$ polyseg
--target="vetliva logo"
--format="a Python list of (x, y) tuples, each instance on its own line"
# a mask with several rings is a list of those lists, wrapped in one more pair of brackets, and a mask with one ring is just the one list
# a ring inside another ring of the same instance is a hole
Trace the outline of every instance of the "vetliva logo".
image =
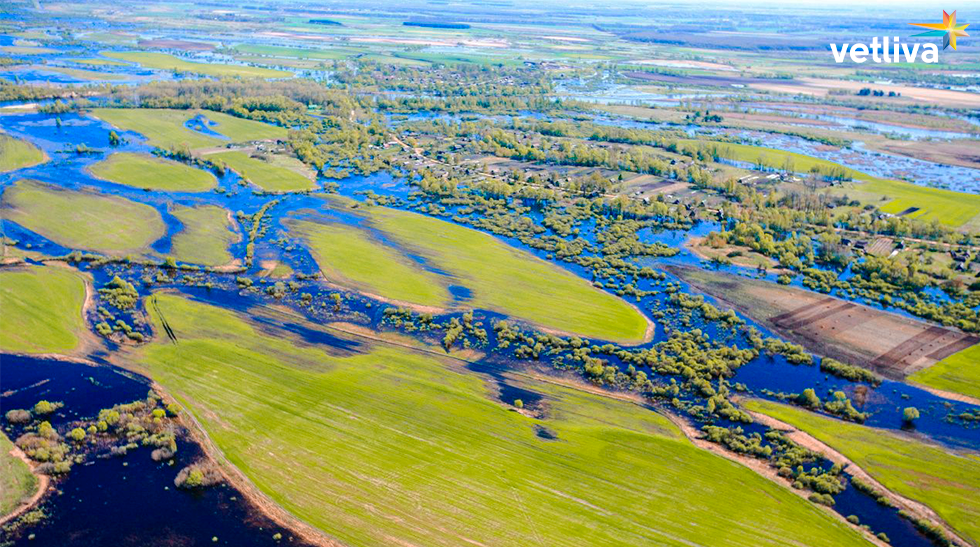
[(869, 45), (865, 43), (845, 44), (841, 46), (831, 43), (831, 49), (836, 62), (843, 63), (848, 54), (853, 63), (863, 63), (867, 61), (870, 54), (871, 60), (876, 63), (894, 63), (907, 62), (912, 63), (919, 59), (919, 52), (922, 51), (921, 62), (928, 63), (938, 63), (939, 49), (935, 44), (928, 43), (924, 44), (914, 43), (911, 47), (906, 43), (900, 43), (899, 38), (895, 36), (891, 44), (888, 37), (884, 37), (880, 43), (878, 37), (874, 37)]
[[(895, 36), (890, 44), (889, 37), (883, 37), (881, 42), (875, 36), (870, 44), (862, 43), (848, 44), (830, 44), (835, 61), (842, 64), (849, 55), (851, 62), (860, 64), (868, 61), (868, 56), (871, 55), (871, 60), (876, 63), (893, 63), (908, 62), (939, 63), (939, 48), (935, 44), (929, 43), (922, 44), (918, 43), (900, 43), (899, 37)], [(956, 11), (950, 14), (943, 10), (943, 23), (912, 23), (911, 25), (933, 30), (915, 35), (913, 37), (943, 37), (943, 50), (950, 46), (956, 51), (957, 37), (969, 37), (965, 30), (970, 24), (956, 25)]]

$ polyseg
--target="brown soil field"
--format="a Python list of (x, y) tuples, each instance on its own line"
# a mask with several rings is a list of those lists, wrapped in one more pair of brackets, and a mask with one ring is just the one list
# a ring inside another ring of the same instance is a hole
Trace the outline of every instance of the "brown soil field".
[[(694, 75), (690, 76), (649, 72), (634, 71), (625, 73), (625, 77), (651, 82), (655, 82), (667, 85), (682, 85), (728, 87), (735, 86), (746, 87), (750, 85), (764, 85), (774, 80), (759, 78), (747, 78), (739, 76), (722, 76)], [(779, 80), (784, 85), (792, 85), (797, 80)]]
[(642, 60), (632, 61), (636, 64), (668, 67), (675, 68), (692, 68), (708, 70), (715, 70), (737, 72), (737, 69), (732, 66), (714, 62), (690, 60), (660, 59), (640, 59)]
[[(775, 273), (786, 271), (780, 269), (777, 261), (771, 258), (753, 251), (747, 247), (732, 245), (728, 245), (721, 247), (712, 247), (705, 244), (705, 238), (695, 237), (685, 242), (684, 247), (697, 256), (705, 260), (720, 259), (726, 259), (736, 265), (751, 268), (763, 267)], [(739, 253), (735, 256), (727, 256), (733, 253)]]
[(214, 45), (209, 43), (178, 40), (160, 39), (142, 40), (138, 42), (138, 46), (150, 48), (160, 48), (179, 49), (189, 51), (210, 51), (215, 49)]
[(955, 165), (977, 169), (980, 169), (980, 141), (974, 140), (957, 140), (941, 142), (930, 142), (927, 147), (917, 141), (899, 141), (887, 139), (875, 140), (867, 142), (869, 148), (887, 153), (900, 155), (937, 163)]
[(829, 127), (837, 125), (832, 122), (824, 120), (802, 118), (790, 116), (784, 116), (776, 114), (759, 114), (735, 112), (723, 112), (723, 116), (726, 121), (731, 120), (737, 121), (769, 123), (790, 124), (802, 124)]
[[(790, 103), (777, 102), (770, 105), (775, 108), (789, 112), (797, 112), (805, 114), (827, 115), (858, 119), (910, 128), (935, 129), (952, 132), (969, 133), (976, 131), (976, 127), (969, 122), (960, 119), (890, 110), (883, 110), (861, 109), (850, 107), (834, 105), (805, 105)], [(808, 124), (817, 120), (808, 120)]]
[(783, 93), (816, 95), (821, 96), (828, 95), (831, 89), (842, 89), (857, 93), (860, 89), (869, 87), (886, 92), (894, 91), (901, 94), (900, 98), (911, 99), (917, 102), (941, 105), (974, 108), (980, 107), (980, 94), (956, 91), (914, 87), (903, 85), (871, 84), (866, 82), (809, 78), (802, 78), (793, 80), (768, 80), (758, 79), (742, 82), (753, 88)]
[(959, 331), (806, 290), (738, 276), (707, 271), (692, 267), (668, 266), (669, 270), (696, 289), (714, 297), (767, 327), (778, 335), (803, 346), (813, 353), (870, 369), (887, 377), (899, 379), (931, 365), (956, 352), (980, 342), (980, 338)]

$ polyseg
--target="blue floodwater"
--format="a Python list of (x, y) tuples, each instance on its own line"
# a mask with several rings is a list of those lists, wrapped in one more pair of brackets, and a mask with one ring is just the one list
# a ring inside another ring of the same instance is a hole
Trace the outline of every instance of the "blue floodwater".
[[(122, 457), (88, 455), (84, 463), (75, 465), (69, 473), (55, 483), (56, 490), (42, 501), (41, 509), (49, 516), (36, 525), (18, 532), (0, 531), (0, 544), (16, 546), (50, 545), (86, 547), (103, 545), (143, 547), (150, 537), (159, 545), (212, 545), (245, 546), (306, 545), (298, 540), (289, 541), (289, 532), (262, 516), (232, 487), (221, 485), (194, 492), (177, 489), (172, 482), (180, 469), (205, 457), (200, 447), (186, 435), (178, 437), (178, 451), (173, 464), (152, 461), (149, 448), (139, 448)], [(50, 418), (52, 425), (62, 433), (72, 420), (95, 417), (100, 409), (145, 398), (149, 390), (147, 379), (122, 373), (110, 367), (0, 354), (0, 376), (3, 380), (2, 409), (28, 408), (41, 399), (63, 402), (65, 406)], [(4, 432), (16, 438), (17, 430), (6, 424)], [(280, 532), (285, 538), (279, 543), (272, 538)]]

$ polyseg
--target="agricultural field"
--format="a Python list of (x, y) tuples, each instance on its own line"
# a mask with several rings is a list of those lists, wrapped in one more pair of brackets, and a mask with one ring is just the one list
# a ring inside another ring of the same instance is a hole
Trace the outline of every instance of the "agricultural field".
[[(191, 149), (214, 147), (231, 142), (241, 142), (282, 138), (287, 132), (282, 128), (249, 120), (241, 119), (218, 112), (188, 111), (161, 109), (116, 109), (98, 108), (91, 111), (93, 116), (122, 130), (135, 132), (144, 136), (152, 146), (166, 150), (184, 145)], [(187, 127), (189, 121), (202, 115), (218, 125), (210, 127), (211, 131), (225, 138), (224, 139), (196, 131)]]
[[(195, 415), (226, 458), (279, 504), (345, 542), (360, 543), (403, 541), (433, 545), (457, 545), (461, 540), (504, 544), (590, 542), (617, 544), (637, 541), (676, 544), (722, 538), (729, 545), (861, 545), (863, 539), (795, 495), (722, 458), (697, 449), (666, 419), (634, 403), (518, 376), (511, 381), (544, 397), (539, 418), (516, 412), (508, 402), (495, 402), (492, 385), (454, 359), (440, 358), (381, 342), (359, 342), (357, 350), (340, 354), (306, 346), (284, 331), (264, 332), (238, 314), (169, 294), (156, 294), (152, 317), (156, 329), (167, 327), (178, 344), (163, 340), (146, 347), (135, 359)], [(710, 524), (695, 530), (681, 521), (698, 518), (701, 511), (712, 513)], [(534, 429), (546, 427), (557, 440), (539, 438)], [(763, 517), (768, 524), (764, 532), (750, 523)], [(384, 481), (364, 481), (364, 476), (384, 476)], [(424, 496), (428, 503), (417, 505), (415, 495)], [(585, 525), (596, 518), (600, 526)]]
[(221, 266), (233, 261), (234, 257), (229, 250), (230, 245), (240, 240), (240, 236), (237, 232), (237, 224), (232, 220), (230, 211), (217, 206), (207, 205), (203, 206), (191, 207), (176, 206), (171, 212), (183, 225), (182, 230), (173, 236), (170, 255), (179, 261), (206, 266)]
[(452, 296), (437, 275), (424, 271), (417, 271), (410, 260), (396, 249), (390, 248), (376, 240), (363, 230), (345, 225), (301, 220), (291, 220), (286, 223), (291, 234), (304, 238), (326, 279), (332, 282), (370, 294), (376, 294), (400, 303), (438, 308), (448, 307)]
[(14, 456), (10, 453), (16, 446), (4, 435), (0, 432), (0, 472), (0, 506), (0, 514), (5, 515), (11, 512), (20, 504), (22, 500), (30, 497), (36, 490), (38, 481), (24, 461)]
[(938, 364), (965, 348), (980, 342), (980, 338), (966, 335), (952, 328), (946, 329), (843, 299), (823, 295), (802, 289), (737, 276), (708, 272), (694, 268), (671, 268), (678, 277), (731, 306), (783, 336), (803, 345), (815, 353), (867, 368), (893, 378), (901, 378)]
[(928, 368), (920, 371), (910, 376), (909, 380), (938, 389), (961, 394), (980, 399), (980, 345), (975, 345), (949, 356)]
[(70, 354), (78, 347), (86, 327), (83, 319), (82, 308), (86, 298), (86, 283), (82, 276), (66, 268), (37, 266), (26, 266), (0, 269), (0, 308), (4, 309), (0, 317), (0, 352), (46, 354), (51, 353)]
[(48, 159), (43, 151), (32, 144), (5, 134), (0, 133), (0, 173), (12, 171), (40, 164)]
[(209, 161), (222, 163), (240, 175), (244, 179), (267, 192), (288, 192), (314, 190), (318, 185), (307, 176), (282, 165), (254, 158), (243, 152), (234, 151), (207, 153), (205, 156)]
[(84, 81), (120, 81), (126, 79), (123, 75), (69, 67), (53, 66), (45, 66), (41, 69), (57, 73)]
[(112, 59), (135, 63), (148, 68), (192, 73), (218, 77), (286, 78), (294, 76), (291, 72), (241, 65), (194, 62), (189, 61), (167, 54), (151, 52), (142, 52), (136, 51), (128, 52), (104, 51), (99, 54)]
[[(424, 306), (444, 308), (453, 286), (463, 287), (468, 294), (465, 300), (467, 305), (496, 310), (557, 331), (591, 337), (636, 343), (648, 338), (653, 327), (639, 312), (616, 298), (595, 289), (577, 277), (530, 255), (515, 251), (489, 235), (424, 216), (386, 208), (369, 208), (364, 215), (374, 233), (350, 227), (332, 228), (327, 223), (324, 229), (314, 222), (295, 222), (299, 234), (307, 238), (327, 278), (339, 283), (349, 280), (353, 285), (381, 296)], [(372, 265), (374, 256), (393, 269), (378, 269)], [(339, 259), (350, 255), (361, 255), (364, 261)], [(417, 254), (430, 268), (418, 268)], [(413, 267), (423, 270), (416, 274), (405, 272)], [(378, 242), (378, 235), (392, 242)]]
[(799, 428), (838, 451), (892, 491), (924, 504), (944, 518), (956, 531), (973, 543), (980, 535), (980, 502), (980, 455), (974, 452), (958, 453), (908, 436), (878, 431), (873, 432), (864, 426), (845, 423), (788, 406), (766, 401), (752, 401), (746, 407), (770, 416)]
[(164, 235), (165, 227), (159, 213), (151, 207), (122, 198), (85, 191), (66, 190), (35, 181), (22, 180), (5, 190), (0, 202), (2, 218), (13, 221), (62, 246), (114, 255), (123, 255), (144, 252), (150, 244)]
[(99, 67), (106, 66), (130, 66), (127, 62), (109, 59), (97, 58), (79, 58), (75, 59), (69, 59), (69, 61), (80, 64)]
[(91, 166), (89, 171), (95, 176), (119, 184), (150, 190), (156, 190), (174, 192), (202, 192), (214, 188), (218, 183), (214, 175), (206, 171), (189, 167), (182, 163), (153, 156), (123, 152), (110, 155), (104, 160)]

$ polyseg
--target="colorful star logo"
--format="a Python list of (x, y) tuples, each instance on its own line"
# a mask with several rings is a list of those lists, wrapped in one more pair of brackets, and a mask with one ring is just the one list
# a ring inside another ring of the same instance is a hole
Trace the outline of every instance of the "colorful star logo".
[(969, 37), (965, 30), (970, 24), (956, 25), (956, 10), (951, 15), (943, 10), (943, 23), (923, 24), (918, 24), (914, 23), (910, 25), (931, 29), (936, 29), (929, 32), (921, 33), (913, 36), (943, 37), (943, 48), (944, 50), (951, 45), (955, 51), (957, 49), (956, 40), (957, 36)]

